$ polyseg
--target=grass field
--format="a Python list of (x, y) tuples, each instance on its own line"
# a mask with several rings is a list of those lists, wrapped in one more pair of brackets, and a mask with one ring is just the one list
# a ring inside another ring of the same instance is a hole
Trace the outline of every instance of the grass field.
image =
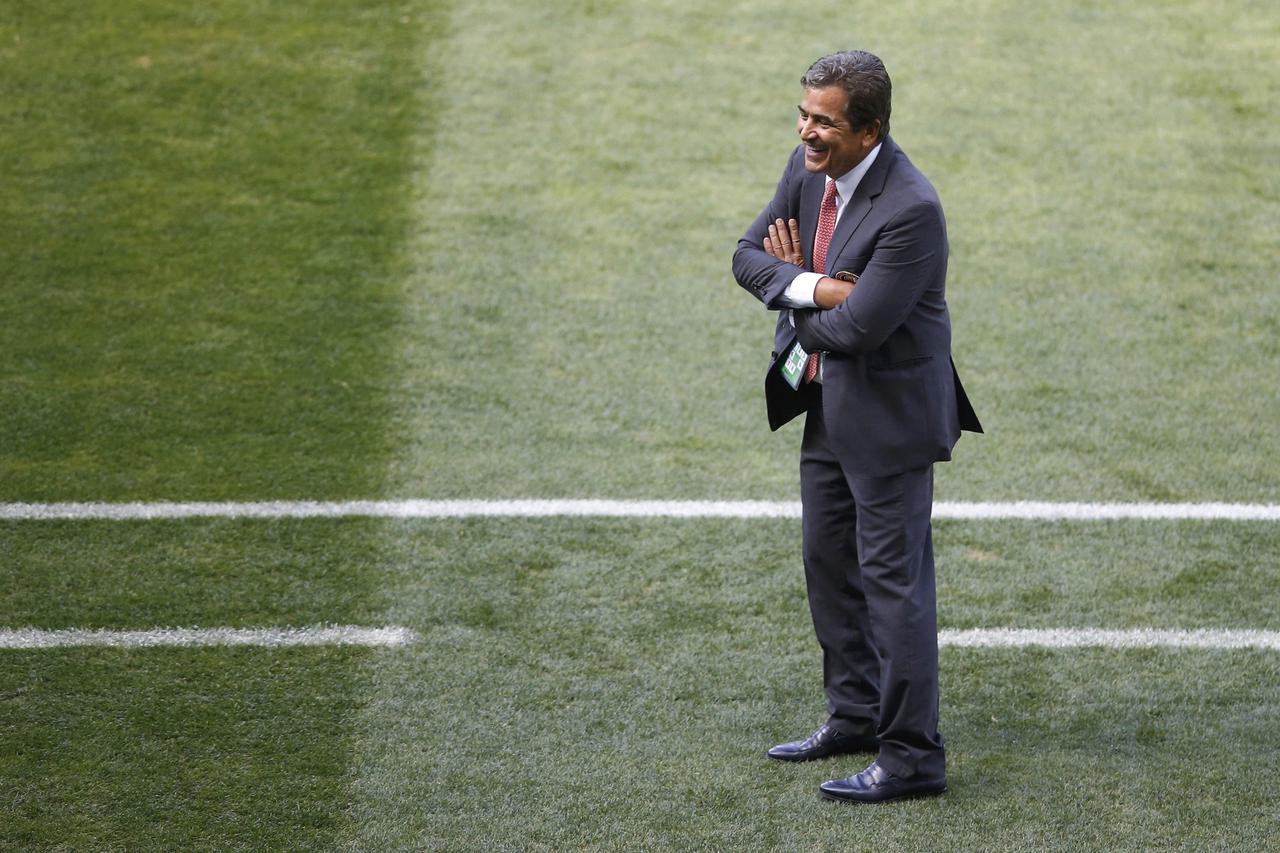
[[(729, 275), (732, 246), (769, 195), (791, 147), (798, 76), (816, 55), (853, 45), (881, 54), (895, 80), (894, 137), (937, 186), (948, 214), (956, 360), (989, 434), (966, 437), (938, 475), (938, 499), (1280, 503), (1280, 115), (1280, 16), (1264, 2), (814, 4), (577, 0), (553, 3), (314, 0), (188, 4), (0, 1), (0, 502), (422, 498), (796, 499), (798, 428), (768, 433), (761, 390), (771, 322)], [(866, 755), (795, 767), (767, 763), (762, 749), (821, 722), (820, 664), (806, 611), (794, 520), (552, 519), (0, 521), (0, 628), (408, 625), (422, 640), (406, 648), (0, 650), (0, 849), (1240, 849), (1272, 848), (1280, 813), (1280, 655), (1267, 651), (943, 649), (942, 699), (951, 791), (941, 800), (857, 810), (818, 801), (817, 783), (862, 769)], [(936, 523), (942, 627), (1280, 628), (1280, 531), (1274, 523), (946, 521)]]

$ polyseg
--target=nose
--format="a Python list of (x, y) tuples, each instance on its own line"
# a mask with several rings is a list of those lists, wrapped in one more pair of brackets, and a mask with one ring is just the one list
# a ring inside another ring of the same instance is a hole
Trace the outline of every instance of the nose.
[(798, 132), (801, 140), (811, 138), (814, 132), (814, 123), (812, 119), (801, 118), (798, 122)]

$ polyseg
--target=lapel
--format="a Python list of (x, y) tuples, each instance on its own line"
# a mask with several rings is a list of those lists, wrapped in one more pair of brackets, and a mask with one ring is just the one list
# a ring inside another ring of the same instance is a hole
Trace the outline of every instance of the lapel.
[[(883, 190), (892, 161), (900, 150), (887, 134), (875, 161), (859, 183), (847, 208), (842, 214), (833, 235), (827, 252), (828, 270), (820, 271), (828, 275), (840, 252), (873, 207), (873, 201)], [(811, 251), (813, 241), (812, 236), (808, 243)], [(821, 192), (815, 206), (821, 203)]]

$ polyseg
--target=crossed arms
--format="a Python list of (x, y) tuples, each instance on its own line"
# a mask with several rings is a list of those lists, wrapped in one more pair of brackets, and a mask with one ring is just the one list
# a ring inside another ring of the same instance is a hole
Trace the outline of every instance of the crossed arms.
[[(877, 228), (872, 256), (860, 275), (856, 291), (851, 283), (823, 276), (814, 292), (815, 309), (796, 308), (791, 313), (798, 339), (808, 351), (821, 350), (851, 354), (876, 350), (926, 300), (931, 311), (946, 310), (941, 295), (947, 252), (944, 220), (936, 200), (922, 199), (893, 211), (886, 222)], [(779, 218), (775, 212), (781, 206), (776, 199), (739, 244), (733, 267), (739, 283), (773, 310), (789, 307), (784, 292), (787, 284), (804, 271), (797, 221)]]
[[(768, 226), (768, 234), (763, 240), (764, 251), (777, 259), (803, 268), (804, 264), (800, 241), (798, 220), (792, 218), (786, 223), (780, 218)], [(836, 279), (825, 275), (816, 283), (813, 299), (820, 309), (830, 309), (841, 305), (853, 291), (854, 283)]]

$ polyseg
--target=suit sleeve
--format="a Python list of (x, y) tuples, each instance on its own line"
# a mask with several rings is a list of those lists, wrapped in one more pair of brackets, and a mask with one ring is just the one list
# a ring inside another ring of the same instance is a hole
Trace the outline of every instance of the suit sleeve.
[(795, 311), (793, 315), (798, 339), (807, 351), (822, 350), (852, 354), (870, 352), (881, 346), (891, 333), (904, 323), (938, 275), (939, 267), (945, 260), (946, 233), (941, 210), (936, 204), (925, 201), (904, 209), (886, 225), (877, 241), (872, 256), (848, 299), (836, 309)]
[(763, 250), (763, 242), (768, 233), (769, 225), (779, 219), (798, 218), (798, 211), (792, 209), (792, 199), (799, 199), (799, 185), (793, 183), (804, 175), (795, 175), (800, 152), (799, 146), (789, 160), (771, 201), (759, 215), (739, 241), (733, 259), (733, 272), (738, 284), (762, 302), (769, 310), (779, 310), (789, 306), (783, 299), (786, 289), (798, 274), (805, 272), (804, 268), (778, 260)]

